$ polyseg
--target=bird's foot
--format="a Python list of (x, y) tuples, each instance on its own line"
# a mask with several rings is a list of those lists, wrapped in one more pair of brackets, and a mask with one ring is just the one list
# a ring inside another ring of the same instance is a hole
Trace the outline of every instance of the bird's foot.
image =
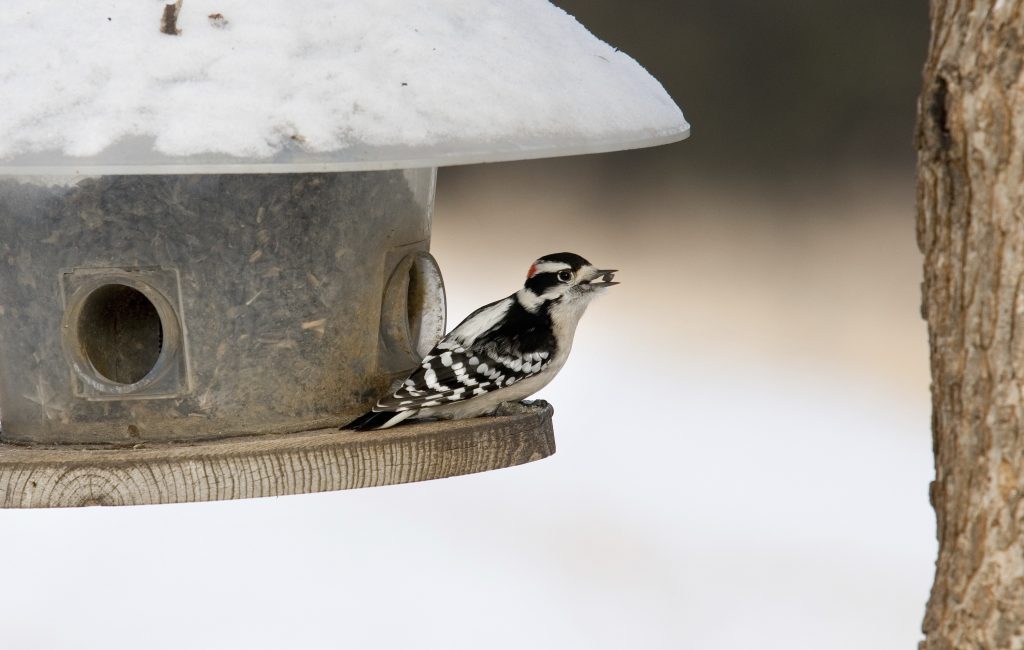
[(543, 407), (547, 405), (546, 400), (524, 400), (520, 401), (508, 401), (500, 403), (491, 415), (498, 416), (503, 416), (518, 415), (526, 413), (537, 407)]

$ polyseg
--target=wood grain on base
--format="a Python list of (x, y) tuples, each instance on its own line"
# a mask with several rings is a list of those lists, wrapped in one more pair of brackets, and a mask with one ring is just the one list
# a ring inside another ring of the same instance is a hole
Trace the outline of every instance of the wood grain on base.
[(555, 452), (551, 405), (538, 401), (514, 414), (458, 421), (418, 423), (381, 431), (360, 432), (329, 430), (175, 445), (166, 444), (136, 449), (87, 449), (71, 447), (38, 448), (0, 444), (0, 507), (11, 508), (154, 504), (262, 497), (378, 486), (442, 478), (514, 466), (547, 457)]

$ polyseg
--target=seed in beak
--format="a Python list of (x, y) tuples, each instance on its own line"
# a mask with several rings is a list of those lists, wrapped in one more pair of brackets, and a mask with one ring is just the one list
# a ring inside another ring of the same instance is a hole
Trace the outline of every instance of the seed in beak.
[(594, 279), (590, 281), (590, 284), (596, 287), (606, 287), (615, 285), (620, 283), (612, 281), (617, 270), (597, 270), (598, 275)]

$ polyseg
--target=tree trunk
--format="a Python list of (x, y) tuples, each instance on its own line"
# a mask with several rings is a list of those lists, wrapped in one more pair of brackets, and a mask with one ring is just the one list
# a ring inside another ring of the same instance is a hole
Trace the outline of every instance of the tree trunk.
[(928, 322), (931, 351), (934, 449), (937, 475), (930, 492), (937, 516), (939, 552), (935, 578), (923, 626), (922, 650), (1024, 648), (1024, 442), (1022, 435), (1024, 372), (1024, 161), (1023, 0), (981, 0), (977, 2), (931, 0), (932, 35), (918, 110), (918, 242), (925, 256), (923, 312)]

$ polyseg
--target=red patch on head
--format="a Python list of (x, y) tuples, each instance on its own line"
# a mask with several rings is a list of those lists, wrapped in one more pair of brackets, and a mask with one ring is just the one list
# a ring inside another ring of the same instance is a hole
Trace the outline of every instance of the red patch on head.
[(528, 271), (528, 276), (527, 274), (528, 279), (533, 277), (536, 273), (537, 272), (536, 268), (536, 264), (532, 264)]

